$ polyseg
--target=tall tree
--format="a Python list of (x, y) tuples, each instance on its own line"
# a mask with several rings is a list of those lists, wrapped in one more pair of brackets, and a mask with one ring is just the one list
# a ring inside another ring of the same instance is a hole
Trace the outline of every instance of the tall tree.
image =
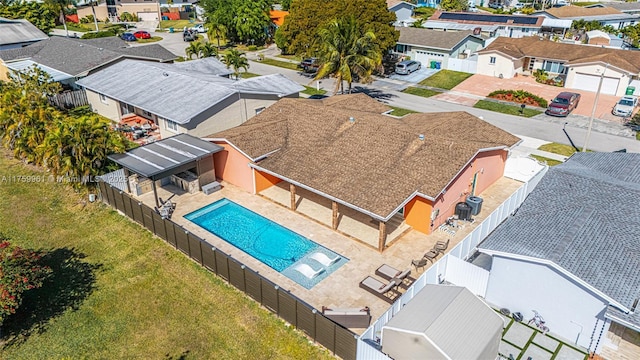
[(447, 11), (460, 11), (467, 10), (469, 5), (468, 1), (466, 0), (442, 0), (439, 5), (442, 10)]
[(315, 79), (321, 79), (330, 75), (336, 78), (336, 93), (339, 87), (344, 94), (343, 80), (347, 82), (349, 94), (351, 90), (351, 86), (355, 76), (365, 83), (370, 81), (372, 72), (381, 65), (382, 55), (375, 42), (376, 38), (372, 31), (364, 32), (352, 15), (333, 21), (319, 31), (320, 47), (318, 52), (322, 65), (316, 75)]
[(49, 6), (54, 10), (59, 13), (59, 19), (62, 23), (64, 27), (67, 37), (69, 37), (69, 34), (66, 22), (65, 12), (70, 6), (75, 4), (75, 0), (45, 0), (45, 4)]
[(188, 59), (192, 59), (192, 56), (195, 54), (196, 58), (200, 58), (200, 56), (202, 49), (203, 44), (201, 42), (197, 41), (192, 41), (189, 46), (185, 49), (186, 55), (190, 58)]
[(208, 24), (220, 24), (226, 31), (225, 37), (233, 41), (246, 42), (262, 43), (266, 40), (267, 32), (266, 30), (270, 23), (270, 18), (268, 13), (270, 9), (270, 0), (254, 0), (250, 1), (240, 0), (203, 0), (199, 3), (204, 9)]
[(26, 19), (46, 34), (55, 26), (55, 20), (58, 15), (47, 5), (37, 2), (28, 2), (16, 1), (18, 2), (13, 2), (5, 6), (0, 6), (0, 17), (3, 17), (11, 19)]
[(206, 27), (208, 28), (207, 34), (209, 39), (216, 38), (217, 43), (218, 53), (220, 50), (220, 42), (221, 38), (225, 36), (226, 32), (226, 29), (224, 25), (220, 23), (215, 19), (207, 19)]
[(244, 69), (246, 73), (249, 66), (248, 61), (244, 53), (240, 53), (237, 49), (230, 49), (224, 56), (223, 61), (228, 68), (232, 68), (234, 72), (235, 77), (237, 80), (241, 69)]

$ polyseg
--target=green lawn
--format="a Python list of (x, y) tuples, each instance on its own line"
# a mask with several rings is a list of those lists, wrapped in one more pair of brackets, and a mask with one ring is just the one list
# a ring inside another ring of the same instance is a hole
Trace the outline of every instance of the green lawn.
[(283, 54), (276, 56), (284, 59), (293, 60), (297, 62), (301, 62), (302, 60), (302, 58), (296, 55), (281, 55)]
[(421, 85), (433, 87), (448, 90), (450, 90), (474, 74), (449, 70), (441, 70), (436, 73), (428, 78), (424, 80), (419, 83)]
[(269, 65), (276, 66), (288, 69), (295, 70), (299, 70), (298, 65), (299, 64), (284, 61), (274, 60), (276, 59), (265, 58), (260, 62)]
[(151, 38), (147, 39), (139, 39), (138, 38), (137, 43), (150, 43), (159, 41), (163, 39), (162, 37), (158, 36), (152, 36)]
[(392, 106), (391, 108), (394, 109), (388, 114), (395, 116), (400, 117), (413, 113), (418, 113), (415, 111), (411, 110)]
[[(538, 150), (545, 151), (569, 157), (575, 153), (576, 151), (574, 147), (570, 145), (568, 145), (557, 143), (548, 143), (550, 144), (545, 144), (539, 147)], [(587, 152), (591, 152), (593, 151), (587, 148)]]
[(546, 157), (535, 155), (529, 155), (532, 157), (543, 163), (545, 163), (549, 166), (553, 166), (561, 164), (562, 162), (557, 160), (548, 158)]
[(323, 89), (321, 89), (317, 90), (315, 87), (305, 86), (304, 85), (305, 89), (302, 93), (310, 95), (322, 95), (326, 94), (327, 91)]
[(50, 182), (11, 181), (11, 176), (47, 175), (9, 157), (6, 151), (0, 151), (0, 220), (2, 234), (15, 244), (23, 247), (48, 251), (43, 261), (54, 268), (53, 280), (40, 289), (29, 291), (20, 311), (8, 318), (2, 328), (3, 344), (0, 353), (2, 359), (325, 359), (334, 359), (326, 351), (314, 345), (305, 337), (259, 305), (135, 223), (100, 203), (86, 203), (87, 196), (75, 192), (67, 185)]
[(261, 75), (253, 73), (247, 72), (241, 72), (240, 75), (240, 77), (244, 79), (260, 76)]
[(176, 31), (182, 31), (184, 27), (188, 28), (192, 27), (197, 23), (192, 20), (161, 20), (160, 23), (161, 28), (166, 29), (173, 27), (175, 32)]
[(484, 100), (480, 100), (473, 106), (476, 108), (488, 110), (502, 113), (506, 114), (522, 116), (527, 117), (532, 117), (542, 113), (541, 111), (525, 108), (523, 114), (521, 114), (521, 108), (518, 106), (507, 105), (500, 103), (492, 101)]
[(433, 90), (432, 90), (414, 87), (409, 87), (402, 91), (402, 92), (414, 95), (425, 97), (430, 97), (436, 95), (441, 93)]

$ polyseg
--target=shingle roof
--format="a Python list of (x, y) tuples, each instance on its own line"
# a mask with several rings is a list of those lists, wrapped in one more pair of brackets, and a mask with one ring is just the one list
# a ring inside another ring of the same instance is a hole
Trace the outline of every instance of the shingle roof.
[[(509, 147), (519, 142), (518, 138), (465, 112), (410, 114), (399, 120), (380, 114), (378, 102), (363, 94), (335, 96), (324, 101), (300, 99), (282, 99), (242, 125), (210, 136), (212, 138), (224, 138), (254, 159), (274, 151), (278, 151), (257, 163), (258, 166), (365, 210), (383, 219), (391, 215), (399, 205), (417, 191), (434, 199), (480, 149)], [(419, 140), (419, 134), (425, 134), (425, 140)], [(351, 124), (349, 117), (356, 119)]]
[(473, 36), (471, 31), (441, 31), (423, 28), (403, 27), (395, 27), (400, 33), (398, 44), (402, 44), (446, 50), (450, 50), (470, 36)]
[(609, 15), (622, 15), (623, 13), (613, 8), (609, 7), (593, 7), (589, 8), (576, 6), (567, 5), (569, 6), (555, 7), (549, 8), (542, 11), (557, 18), (575, 18), (596, 16)]
[(402, 3), (404, 3), (413, 7), (415, 7), (415, 5), (409, 2), (401, 0), (386, 0), (388, 10)]
[[(305, 88), (280, 75), (273, 75), (256, 77), (252, 84), (251, 91), (244, 91), (248, 84), (217, 76), (217, 67), (211, 67), (209, 73), (203, 72), (206, 67), (194, 65), (200, 72), (181, 65), (132, 60), (126, 59), (77, 81), (78, 85), (93, 91), (135, 106), (181, 124), (187, 123), (196, 116), (232, 95), (245, 92), (285, 96), (297, 93)], [(260, 79), (266, 79), (264, 89), (260, 89)], [(211, 63), (212, 60), (200, 59), (193, 62)]]
[(582, 45), (566, 44), (543, 39), (536, 36), (529, 36), (527, 37), (517, 38), (499, 37), (484, 49), (479, 51), (480, 54), (496, 51), (512, 57), (518, 59), (522, 58), (526, 56), (547, 59), (562, 60), (567, 61), (567, 65), (578, 64), (593, 61), (601, 61), (635, 74), (640, 73), (640, 52), (636, 51), (616, 49)]
[(33, 42), (43, 40), (48, 38), (48, 36), (28, 21), (24, 19), (19, 19), (13, 20), (0, 17), (0, 46), (5, 45), (17, 44)]
[(538, 185), (517, 211), (488, 236), (478, 247), (482, 250), (495, 251), (551, 261), (561, 268), (576, 276), (629, 309), (634, 300), (640, 296), (640, 209), (637, 202), (640, 197), (640, 154), (622, 153), (577, 153), (564, 163), (550, 169)]

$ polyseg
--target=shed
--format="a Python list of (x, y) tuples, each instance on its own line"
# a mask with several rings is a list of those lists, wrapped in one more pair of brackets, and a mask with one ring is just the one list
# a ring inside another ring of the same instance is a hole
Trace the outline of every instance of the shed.
[(482, 300), (464, 287), (431, 284), (426, 286), (397, 313), (382, 329), (381, 339), (382, 351), (396, 360), (409, 359), (494, 359), (498, 357), (499, 345), (504, 324), (502, 318)]

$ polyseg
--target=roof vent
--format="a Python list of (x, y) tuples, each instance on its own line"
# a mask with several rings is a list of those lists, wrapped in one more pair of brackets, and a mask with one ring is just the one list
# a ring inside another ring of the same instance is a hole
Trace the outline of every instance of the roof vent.
[(424, 141), (425, 139), (425, 135), (423, 134), (419, 134), (419, 140)]
[(636, 309), (639, 301), (639, 298), (636, 298), (633, 303), (631, 308), (631, 312), (635, 312)]
[(349, 117), (349, 122), (351, 123), (355, 123), (355, 118), (353, 117)]
[(170, 75), (166, 72), (163, 72), (163, 76), (167, 77)]

